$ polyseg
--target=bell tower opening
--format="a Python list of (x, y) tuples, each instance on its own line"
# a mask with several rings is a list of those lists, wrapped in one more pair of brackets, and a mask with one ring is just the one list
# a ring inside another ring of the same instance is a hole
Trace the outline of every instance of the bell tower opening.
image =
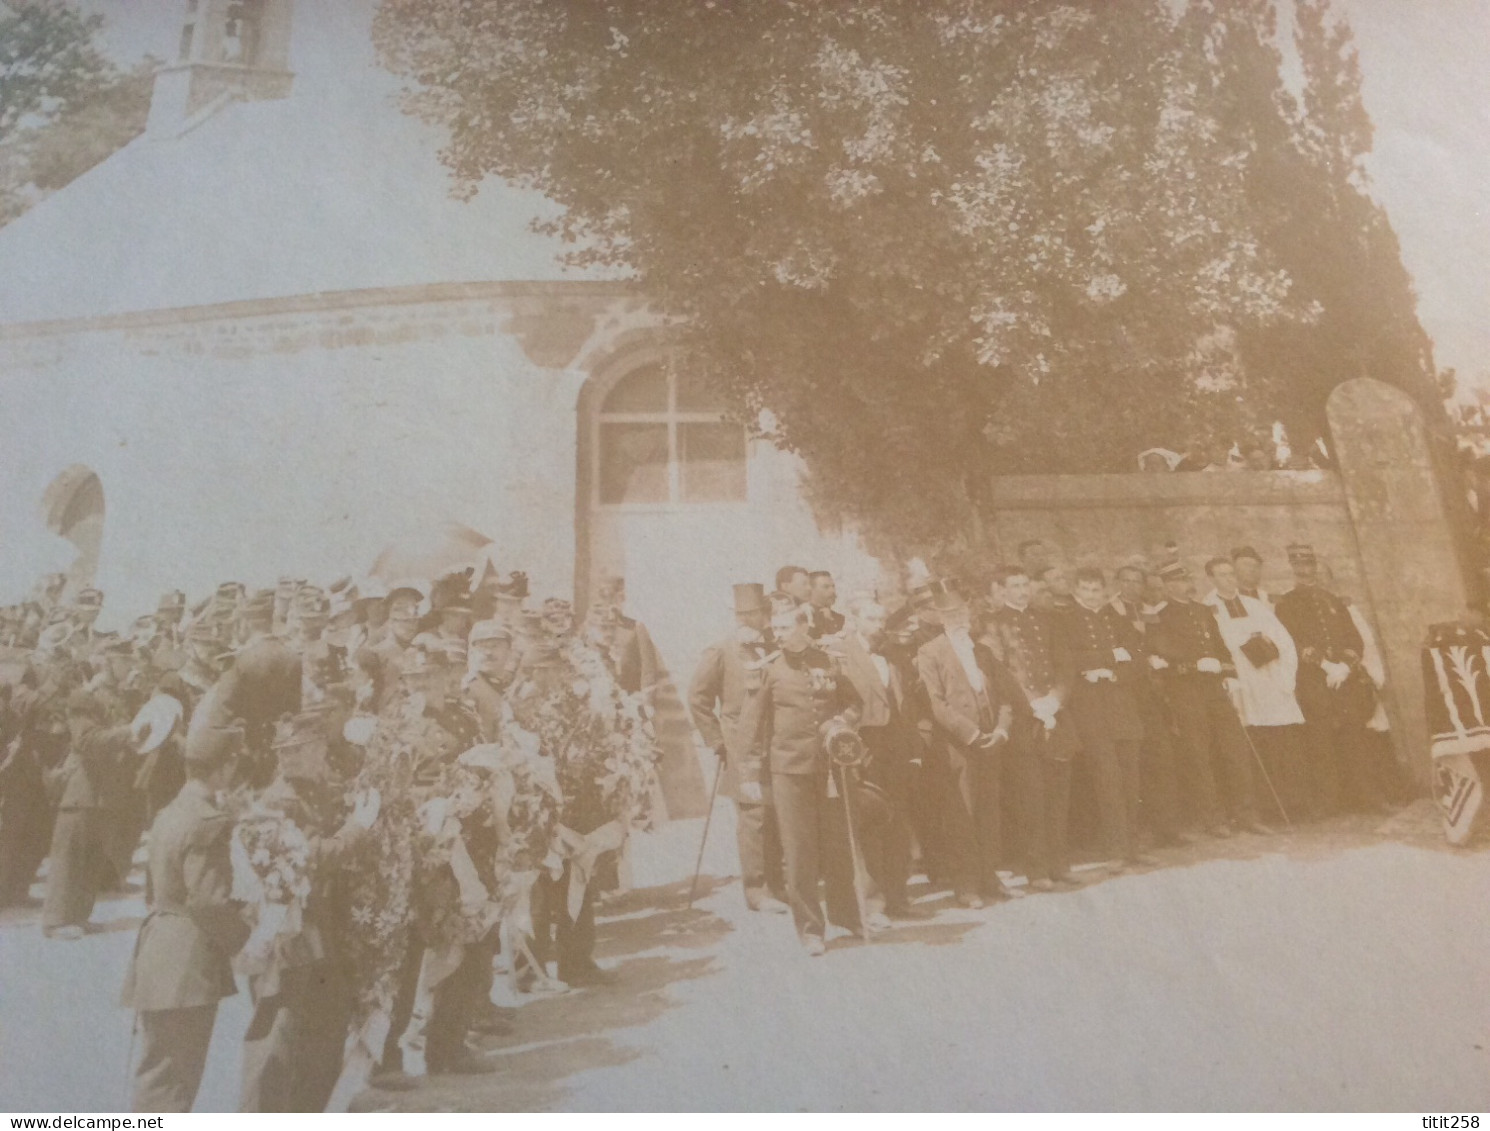
[(288, 69), (292, 0), (184, 0), (177, 62), (162, 68), (156, 77), (148, 130), (157, 135), (169, 135), (190, 123), (194, 117), (215, 103), (234, 99), (248, 101), (287, 97), (294, 77)]

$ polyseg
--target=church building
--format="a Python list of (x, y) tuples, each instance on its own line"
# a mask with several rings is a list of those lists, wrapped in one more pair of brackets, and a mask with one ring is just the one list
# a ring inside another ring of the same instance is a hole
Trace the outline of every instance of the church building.
[(224, 579), (269, 587), (283, 574), (327, 582), (367, 570), (383, 549), (455, 521), (491, 537), (498, 568), (528, 571), (535, 597), (568, 596), (582, 607), (603, 575), (626, 577), (632, 613), (648, 625), (676, 679), (685, 681), (702, 646), (732, 626), (731, 582), (770, 580), (783, 563), (835, 570), (845, 591), (873, 582), (874, 566), (851, 537), (821, 532), (801, 496), (799, 463), (725, 419), (715, 395), (668, 362), (667, 333), (626, 280), (561, 266), (559, 245), (531, 227), (554, 206), (531, 192), (489, 181), (469, 203), (452, 198), (437, 131), (400, 110), (397, 81), (377, 66), (370, 34), (374, 0), (181, 0), (177, 41), (165, 46), (146, 133), (0, 231), (0, 415), (6, 430), (0, 472), (0, 602), (20, 601), (41, 573), (62, 568), (106, 591), (104, 628), (125, 624), (174, 587), (201, 597)]

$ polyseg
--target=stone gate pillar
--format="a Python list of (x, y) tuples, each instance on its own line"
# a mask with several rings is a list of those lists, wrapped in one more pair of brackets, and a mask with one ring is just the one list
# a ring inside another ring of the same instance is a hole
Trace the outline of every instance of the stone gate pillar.
[(1342, 384), (1329, 397), (1327, 412), (1347, 505), (1356, 536), (1370, 614), (1380, 640), (1388, 683), (1388, 708), (1400, 757), (1419, 783), (1428, 783), (1431, 771), (1418, 652), (1429, 624), (1454, 618), (1465, 606), (1466, 588), (1446, 508), (1434, 470), (1422, 413), (1407, 394), (1382, 382), (1362, 377)]

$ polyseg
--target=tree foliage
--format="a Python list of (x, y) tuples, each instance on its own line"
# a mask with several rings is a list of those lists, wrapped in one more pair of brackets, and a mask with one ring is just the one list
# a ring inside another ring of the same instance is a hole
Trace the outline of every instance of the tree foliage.
[[(1317, 423), (1324, 384), (1349, 371), (1345, 360), (1327, 371), (1312, 362), (1337, 353), (1363, 313), (1332, 308), (1364, 301), (1339, 254), (1330, 270), (1310, 258), (1352, 224), (1366, 260), (1387, 250), (1359, 184), (1360, 102), (1345, 43), (1317, 0), (1302, 0), (1301, 42), (1309, 41), (1309, 89), (1300, 104), (1283, 92), (1268, 0), (1196, 0), (1178, 12), (1165, 0), (924, 0), (828, 4), (798, 0), (566, 0), (384, 0), (376, 29), (385, 64), (409, 81), (408, 108), (449, 131), (444, 157), (462, 193), (492, 175), (541, 190), (564, 207), (550, 227), (570, 242), (572, 260), (624, 267), (660, 312), (678, 321), (679, 361), (705, 374), (749, 420), (767, 408), (772, 439), (805, 457), (819, 506), (905, 545), (934, 539), (974, 508), (996, 472), (1128, 470), (1142, 447), (1183, 445), (1199, 432), (1250, 428), (1280, 416)], [(1392, 296), (1399, 323), (1416, 326), (1409, 290)], [(1299, 342), (1309, 342), (1310, 364), (1273, 364)], [(1291, 202), (1295, 177), (1311, 179), (1304, 210)]]
[(85, 16), (59, 0), (0, 0), (0, 225), (15, 217), (37, 200), (63, 186), (122, 146), (143, 130), (148, 113), (153, 60), (130, 71), (121, 71), (97, 48), (95, 40), (103, 19), (96, 15)]

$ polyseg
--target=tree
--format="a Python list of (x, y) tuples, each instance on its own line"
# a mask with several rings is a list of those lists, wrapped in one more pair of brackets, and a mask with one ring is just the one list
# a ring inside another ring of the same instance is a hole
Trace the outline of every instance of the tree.
[[(903, 546), (932, 544), (976, 511), (992, 474), (1010, 471), (1102, 471), (1131, 468), (1137, 450), (1256, 422), (1280, 394), (1280, 378), (1244, 367), (1245, 345), (1285, 326), (1307, 335), (1319, 307), (1298, 294), (1256, 201), (1257, 139), (1218, 73), (1216, 52), (1239, 21), (1231, 3), (1194, 4), (1178, 15), (1165, 0), (1028, 4), (1019, 0), (862, 0), (850, 6), (787, 0), (705, 0), (680, 6), (625, 0), (383, 0), (376, 31), (385, 64), (410, 81), (408, 108), (448, 129), (444, 158), (463, 193), (491, 175), (541, 190), (564, 207), (549, 227), (571, 242), (571, 260), (621, 266), (678, 330), (678, 357), (724, 391), (746, 421), (769, 409), (769, 436), (805, 457), (819, 508)], [(1268, 104), (1268, 128), (1291, 129)], [(1277, 57), (1252, 63), (1277, 79)], [(1253, 23), (1269, 5), (1246, 0)]]
[(58, 0), (0, 0), (0, 225), (17, 216), (38, 199), (64, 185), (118, 149), (143, 130), (148, 111), (153, 61), (148, 60), (130, 72), (121, 72), (94, 44), (103, 19), (96, 15), (84, 16)]

